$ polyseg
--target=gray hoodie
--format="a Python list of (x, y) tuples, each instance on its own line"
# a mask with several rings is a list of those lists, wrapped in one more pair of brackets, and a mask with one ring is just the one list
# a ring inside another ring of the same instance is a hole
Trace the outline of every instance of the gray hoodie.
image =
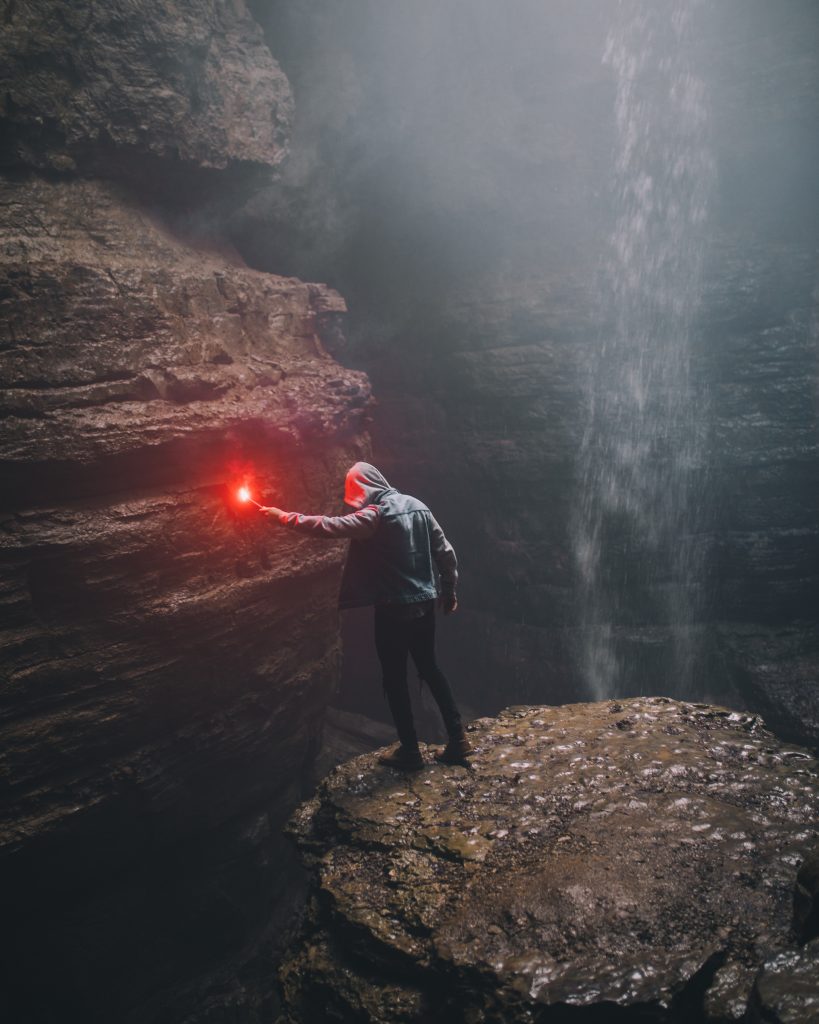
[[(409, 604), (433, 599), (441, 594), (454, 599), (457, 585), (457, 558), (439, 525), (425, 505), (414, 497), (399, 493), (373, 465), (358, 461), (348, 471), (345, 481), (345, 503), (357, 510), (350, 514), (336, 517), (283, 513), (279, 520), (283, 525), (297, 531), (327, 538), (351, 538), (351, 544), (343, 575), (339, 603), (342, 608), (369, 605)], [(436, 568), (440, 576), (440, 591), (436, 575)]]

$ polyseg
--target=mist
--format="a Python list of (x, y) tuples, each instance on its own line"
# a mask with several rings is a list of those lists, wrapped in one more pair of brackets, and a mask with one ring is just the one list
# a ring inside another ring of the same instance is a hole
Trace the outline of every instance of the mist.
[[(489, 711), (513, 699), (564, 700), (652, 691), (754, 706), (763, 690), (743, 636), (762, 628), (765, 648), (792, 682), (815, 656), (815, 520), (809, 508), (816, 493), (816, 302), (819, 196), (815, 187), (819, 17), (813, 4), (589, 3), (445, 3), (386, 8), (375, 3), (255, 4), (270, 46), (292, 83), (297, 108), (291, 150), (275, 186), (258, 194), (232, 222), (233, 237), (253, 265), (329, 282), (345, 295), (349, 310), (342, 361), (369, 372), (377, 398), (373, 456), (391, 478), (439, 507), (462, 559), (465, 613), (449, 635), (450, 660), (463, 666), (465, 698)], [(348, 693), (364, 670), (365, 626), (348, 635)], [(801, 729), (787, 712), (782, 727)]]

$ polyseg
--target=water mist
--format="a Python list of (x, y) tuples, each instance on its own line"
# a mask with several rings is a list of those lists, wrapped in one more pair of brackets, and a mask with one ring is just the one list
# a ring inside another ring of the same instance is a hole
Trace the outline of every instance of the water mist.
[(705, 229), (714, 174), (708, 143), (708, 99), (703, 81), (693, 71), (687, 53), (700, 2), (670, 4), (622, 4), (609, 34), (603, 59), (615, 78), (615, 148), (611, 178), (611, 231), (600, 284), (600, 331), (585, 367), (586, 423), (578, 465), (579, 495), (572, 539), (579, 579), (579, 666), (590, 695), (597, 700), (647, 687), (678, 696), (689, 695), (699, 644), (698, 616), (703, 596), (703, 542), (698, 532), (705, 492), (704, 453), (705, 398), (692, 373), (692, 348), (701, 293)]

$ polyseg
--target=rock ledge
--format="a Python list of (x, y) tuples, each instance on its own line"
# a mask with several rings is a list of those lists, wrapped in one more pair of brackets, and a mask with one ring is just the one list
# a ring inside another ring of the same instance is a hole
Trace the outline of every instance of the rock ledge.
[[(799, 953), (793, 917), (795, 874), (815, 848), (819, 801), (817, 763), (806, 751), (781, 745), (754, 715), (660, 698), (560, 707), (514, 707), (470, 726), (476, 752), (471, 769), (433, 765), (411, 778), (379, 766), (371, 753), (337, 768), (288, 826), (314, 876), (314, 892), (301, 939), (281, 970), (288, 1020), (299, 1023), (328, 1016), (374, 1022), (427, 1021), (509, 1022), (595, 1018), (608, 1010), (613, 1019), (722, 1021), (742, 1018), (763, 964)], [(817, 981), (795, 1012), (812, 1012), (819, 989)]]

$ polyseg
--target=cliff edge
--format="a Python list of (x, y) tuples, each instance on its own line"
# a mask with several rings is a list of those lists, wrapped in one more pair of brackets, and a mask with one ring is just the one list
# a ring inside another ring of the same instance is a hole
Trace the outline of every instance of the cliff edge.
[(291, 1024), (324, 1019), (396, 1022), (681, 1021), (814, 1020), (819, 1007), (816, 930), (816, 825), (819, 809), (819, 766), (807, 752), (780, 744), (754, 715), (660, 698), (560, 707), (513, 707), (469, 727), (476, 751), (470, 768), (431, 764), (417, 775), (399, 776), (368, 753), (336, 769), (288, 826), (313, 874), (313, 894), (303, 936), (282, 968), (281, 977)]

